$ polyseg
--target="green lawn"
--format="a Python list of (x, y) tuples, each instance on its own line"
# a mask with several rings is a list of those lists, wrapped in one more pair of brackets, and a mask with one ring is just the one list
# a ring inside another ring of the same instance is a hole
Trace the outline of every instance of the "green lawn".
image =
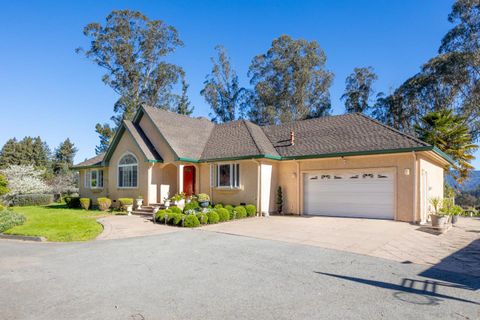
[(13, 210), (24, 215), (27, 219), (26, 223), (20, 226), (17, 226), (4, 232), (6, 234), (36, 236), (42, 236), (51, 241), (65, 242), (68, 241), (84, 241), (93, 239), (102, 232), (103, 227), (95, 219), (106, 214), (99, 211), (89, 211), (78, 209), (69, 209), (64, 205), (55, 204), (47, 206), (14, 207)]

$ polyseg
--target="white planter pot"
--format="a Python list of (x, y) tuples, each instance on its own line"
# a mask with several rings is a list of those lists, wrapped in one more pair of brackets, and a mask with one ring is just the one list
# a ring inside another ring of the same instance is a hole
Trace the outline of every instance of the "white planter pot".
[(128, 215), (132, 215), (133, 207), (133, 205), (128, 205), (126, 206), (126, 210), (128, 214)]
[(170, 201), (168, 200), (164, 202), (164, 205), (167, 209), (170, 205)]
[(137, 209), (141, 209), (141, 208), (143, 204), (143, 199), (136, 199), (136, 207)]

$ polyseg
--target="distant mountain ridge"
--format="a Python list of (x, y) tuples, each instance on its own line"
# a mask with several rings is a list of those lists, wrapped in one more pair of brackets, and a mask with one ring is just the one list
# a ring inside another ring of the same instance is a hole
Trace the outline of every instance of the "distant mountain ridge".
[(461, 191), (471, 191), (476, 189), (479, 188), (480, 184), (480, 171), (472, 171), (468, 179), (464, 181), (464, 183), (463, 184), (459, 184), (449, 175), (445, 175), (446, 181), (450, 186)]

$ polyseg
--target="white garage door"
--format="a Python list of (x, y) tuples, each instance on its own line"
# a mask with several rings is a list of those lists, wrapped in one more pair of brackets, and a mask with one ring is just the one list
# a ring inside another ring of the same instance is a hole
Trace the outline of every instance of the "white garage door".
[(318, 215), (352, 217), (359, 217), (383, 219), (394, 219), (394, 191), (395, 175), (393, 170), (385, 169), (363, 169), (359, 170), (322, 171), (307, 173), (304, 176), (304, 213), (308, 215)]

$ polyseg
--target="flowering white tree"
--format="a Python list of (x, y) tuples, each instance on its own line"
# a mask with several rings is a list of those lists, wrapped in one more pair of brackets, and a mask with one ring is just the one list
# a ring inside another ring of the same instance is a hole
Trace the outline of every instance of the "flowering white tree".
[(31, 165), (12, 165), (5, 169), (0, 172), (7, 178), (8, 182), (8, 187), (10, 190), (7, 195), (12, 196), (23, 194), (45, 193), (49, 193), (51, 191), (49, 186), (47, 186), (42, 177), (45, 171), (36, 169)]
[(67, 194), (78, 193), (79, 189), (77, 187), (78, 175), (73, 172), (69, 171), (64, 173), (59, 174), (53, 177), (48, 183), (53, 193), (61, 196), (62, 195)]

